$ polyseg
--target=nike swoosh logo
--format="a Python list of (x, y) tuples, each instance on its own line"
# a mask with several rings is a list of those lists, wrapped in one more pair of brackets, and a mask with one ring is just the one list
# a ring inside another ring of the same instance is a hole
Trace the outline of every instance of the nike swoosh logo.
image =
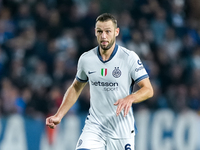
[(91, 74), (97, 72), (95, 71), (88, 71), (88, 74)]

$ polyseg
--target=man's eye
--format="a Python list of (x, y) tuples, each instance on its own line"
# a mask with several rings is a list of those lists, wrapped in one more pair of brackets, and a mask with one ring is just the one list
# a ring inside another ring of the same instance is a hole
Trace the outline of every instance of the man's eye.
[(112, 31), (108, 30), (105, 32), (109, 33)]
[(98, 33), (102, 33), (102, 31), (97, 31)]

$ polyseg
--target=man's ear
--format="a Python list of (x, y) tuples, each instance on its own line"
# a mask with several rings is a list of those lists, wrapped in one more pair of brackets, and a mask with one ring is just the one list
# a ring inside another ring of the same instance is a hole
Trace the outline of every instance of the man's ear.
[(119, 27), (118, 29), (117, 27), (115, 30), (115, 35), (118, 36), (120, 31)]
[(95, 32), (95, 36), (97, 36), (96, 32), (97, 34), (96, 29), (95, 27), (95, 31), (93, 32)]

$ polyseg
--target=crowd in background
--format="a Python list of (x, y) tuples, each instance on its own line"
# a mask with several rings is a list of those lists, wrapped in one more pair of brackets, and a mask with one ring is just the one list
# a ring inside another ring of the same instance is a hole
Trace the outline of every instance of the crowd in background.
[[(141, 59), (150, 77), (155, 92), (154, 97), (142, 103), (133, 105), (134, 111), (145, 108), (151, 110), (155, 110), (165, 108), (171, 109), (178, 113), (190, 109), (200, 113), (200, 7), (200, 0), (110, 0), (37, 0), (2, 0), (0, 3), (0, 116), (5, 116), (16, 113), (33, 117), (45, 117), (51, 114), (55, 113), (62, 101), (62, 98), (67, 88), (75, 78), (77, 61), (81, 54), (97, 46), (96, 38), (94, 34), (95, 20), (98, 15), (105, 12), (111, 13), (117, 18), (120, 29), (120, 34), (117, 38), (117, 44), (124, 46), (129, 49), (135, 51)], [(87, 112), (89, 108), (89, 86), (87, 86), (82, 93), (77, 102), (72, 108), (69, 113), (78, 113)]]

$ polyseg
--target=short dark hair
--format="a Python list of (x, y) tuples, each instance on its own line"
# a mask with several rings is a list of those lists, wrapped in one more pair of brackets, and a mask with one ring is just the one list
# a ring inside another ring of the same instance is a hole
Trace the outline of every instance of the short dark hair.
[(97, 24), (98, 21), (103, 22), (111, 20), (117, 29), (117, 22), (116, 18), (112, 15), (108, 13), (104, 13), (102, 14), (101, 15), (97, 17), (96, 22)]

